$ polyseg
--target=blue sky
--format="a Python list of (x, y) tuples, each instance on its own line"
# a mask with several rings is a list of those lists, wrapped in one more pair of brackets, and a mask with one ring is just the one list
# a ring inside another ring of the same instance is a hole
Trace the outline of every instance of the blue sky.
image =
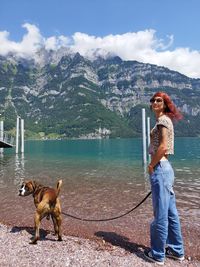
[(200, 78), (200, 17), (199, 13), (200, 7), (200, 0), (194, 0), (106, 0), (1, 0), (0, 5), (0, 54), (5, 55), (10, 51), (14, 51), (20, 55), (31, 56), (35, 51), (36, 44), (40, 43), (48, 49), (52, 48), (57, 49), (62, 45), (69, 47), (74, 52), (79, 52), (85, 56), (92, 57), (92, 51), (99, 48), (104, 56), (107, 52), (117, 54), (125, 60), (137, 60), (142, 62), (165, 66), (178, 71), (190, 77)]

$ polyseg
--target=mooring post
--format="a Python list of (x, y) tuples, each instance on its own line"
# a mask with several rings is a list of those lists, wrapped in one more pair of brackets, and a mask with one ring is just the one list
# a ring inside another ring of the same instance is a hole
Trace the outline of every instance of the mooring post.
[(16, 128), (16, 155), (18, 153), (19, 145), (19, 121), (20, 117), (18, 116), (17, 115)]
[[(149, 149), (150, 143), (150, 117), (147, 117), (147, 146)], [(150, 162), (151, 157), (149, 153), (148, 154), (148, 161)]]
[[(2, 121), (0, 121), (0, 140), (3, 141), (4, 133), (4, 122)], [(0, 148), (0, 153), (3, 153), (4, 149), (2, 148)]]
[(21, 119), (21, 153), (24, 153), (24, 119)]
[(146, 109), (142, 108), (142, 131), (143, 147), (143, 165), (146, 165), (147, 161), (147, 157), (146, 146), (146, 117), (145, 110)]

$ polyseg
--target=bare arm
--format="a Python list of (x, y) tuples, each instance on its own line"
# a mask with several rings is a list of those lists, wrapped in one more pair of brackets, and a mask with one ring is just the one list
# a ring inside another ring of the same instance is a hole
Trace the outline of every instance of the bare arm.
[(153, 169), (157, 163), (161, 160), (162, 157), (166, 155), (167, 151), (167, 128), (163, 126), (159, 126), (159, 131), (160, 133), (159, 138), (160, 144), (155, 154), (153, 156), (152, 154), (151, 162), (148, 166), (149, 175), (150, 174), (152, 174), (154, 170)]

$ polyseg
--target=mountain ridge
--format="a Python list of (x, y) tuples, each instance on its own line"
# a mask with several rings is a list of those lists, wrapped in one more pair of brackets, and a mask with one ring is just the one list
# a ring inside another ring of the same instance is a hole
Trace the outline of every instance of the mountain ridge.
[[(149, 110), (149, 99), (158, 90), (166, 91), (172, 98), (175, 103), (184, 114), (185, 119), (177, 126), (176, 131), (179, 136), (198, 136), (200, 132), (199, 126), (200, 108), (200, 79), (196, 79), (190, 78), (182, 74), (164, 67), (132, 61), (125, 61), (117, 56), (111, 56), (107, 58), (103, 58), (99, 57), (93, 60), (89, 60), (78, 53), (73, 54), (63, 50), (56, 53), (53, 52), (41, 51), (37, 54), (41, 57), (41, 64), (35, 62), (29, 59), (20, 59), (16, 58), (12, 55), (5, 57), (0, 56), (0, 105), (7, 130), (12, 129), (15, 125), (16, 116), (19, 115), (25, 119), (27, 132), (34, 133), (43, 133), (42, 136), (54, 135), (63, 138), (78, 138), (127, 137), (140, 136), (141, 132), (141, 117), (138, 111), (138, 107), (145, 107), (150, 115)], [(101, 126), (105, 133), (100, 137), (99, 129)]]

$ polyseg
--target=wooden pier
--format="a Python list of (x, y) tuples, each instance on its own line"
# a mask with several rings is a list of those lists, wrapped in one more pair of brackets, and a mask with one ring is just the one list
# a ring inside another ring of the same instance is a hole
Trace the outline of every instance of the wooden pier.
[(12, 148), (13, 146), (13, 145), (2, 140), (0, 140), (0, 148)]
[(6, 132), (0, 131), (0, 148), (12, 148), (14, 145), (14, 137), (10, 135), (10, 134)]
[[(0, 121), (0, 153), (3, 153), (3, 149), (6, 148), (11, 148), (15, 146), (16, 150), (16, 153), (18, 153), (19, 147), (20, 144), (21, 151), (19, 152), (24, 153), (24, 120), (20, 118), (22, 117), (17, 116), (16, 129), (16, 135), (14, 139), (14, 137), (11, 133), (4, 131), (4, 121)], [(22, 140), (19, 140), (19, 136), (20, 138)]]

